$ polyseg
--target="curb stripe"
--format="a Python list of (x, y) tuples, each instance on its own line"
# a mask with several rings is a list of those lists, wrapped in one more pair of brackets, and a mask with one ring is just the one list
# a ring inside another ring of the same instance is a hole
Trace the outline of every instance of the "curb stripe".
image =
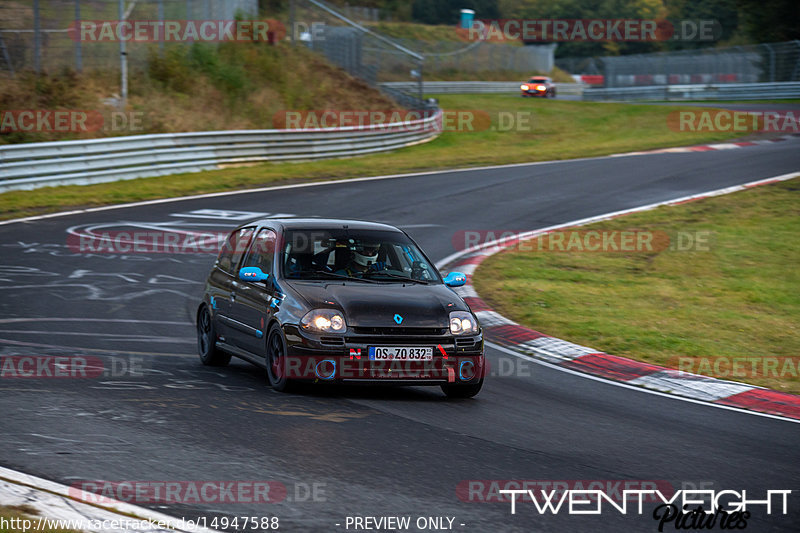
[(797, 396), (792, 394), (780, 392), (768, 389), (753, 389), (721, 399), (716, 401), (716, 403), (773, 414), (785, 416), (800, 419), (800, 403)]

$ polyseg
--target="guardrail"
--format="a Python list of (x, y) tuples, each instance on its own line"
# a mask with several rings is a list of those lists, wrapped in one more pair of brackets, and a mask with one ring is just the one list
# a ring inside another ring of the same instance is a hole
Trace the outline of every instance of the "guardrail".
[[(422, 90), (427, 94), (479, 94), (502, 93), (519, 94), (520, 86), (525, 81), (424, 81)], [(578, 83), (555, 83), (557, 94), (567, 96), (581, 96), (586, 85)], [(383, 87), (411, 92), (417, 90), (417, 84), (413, 82), (387, 82), (379, 84)]]
[[(557, 95), (574, 97), (588, 101), (669, 100), (740, 100), (763, 99), (785, 99), (800, 98), (800, 82), (777, 82), (772, 83), (668, 85), (615, 88), (590, 88), (584, 83), (556, 83)], [(482, 94), (503, 93), (514, 94), (519, 92), (520, 82), (507, 82), (455, 81), (451, 82), (429, 81), (423, 83), (423, 91), (428, 94)], [(417, 84), (407, 82), (389, 82), (380, 84), (384, 87), (408, 91), (415, 90)]]
[(800, 82), (777, 82), (775, 83), (717, 84), (701, 85), (676, 85), (586, 89), (583, 93), (583, 99), (589, 101), (667, 100), (740, 100), (778, 99), (800, 98)]
[(0, 191), (4, 191), (70, 184), (87, 184), (218, 169), (227, 165), (274, 161), (301, 160), (342, 157), (394, 150), (433, 139), (441, 132), (441, 110), (429, 117), (409, 122), (311, 130), (257, 130), (202, 132), (144, 135), (73, 141), (34, 143), (0, 146)]

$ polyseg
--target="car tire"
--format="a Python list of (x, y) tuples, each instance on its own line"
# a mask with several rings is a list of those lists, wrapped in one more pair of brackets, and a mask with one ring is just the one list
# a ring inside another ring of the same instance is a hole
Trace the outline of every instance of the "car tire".
[(469, 398), (473, 397), (479, 393), (482, 387), (484, 379), (482, 377), (477, 383), (471, 384), (453, 384), (441, 385), (441, 389), (448, 398)]
[(281, 328), (277, 323), (272, 325), (267, 338), (266, 351), (266, 372), (267, 380), (274, 390), (281, 392), (288, 392), (294, 388), (295, 381), (288, 378), (286, 374), (286, 361), (287, 345)]
[(216, 346), (216, 333), (213, 320), (207, 306), (203, 304), (198, 312), (197, 319), (198, 349), (199, 356), (203, 365), (220, 367), (228, 365), (231, 359), (231, 355), (219, 350)]

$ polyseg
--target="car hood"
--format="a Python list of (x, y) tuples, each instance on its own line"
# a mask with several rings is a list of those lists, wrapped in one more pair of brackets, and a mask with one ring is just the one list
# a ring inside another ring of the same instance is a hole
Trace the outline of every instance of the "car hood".
[[(442, 284), (429, 285), (396, 283), (372, 284), (355, 282), (343, 283), (325, 283), (291, 282), (291, 287), (301, 295), (309, 304), (309, 309), (337, 307), (343, 311), (348, 326), (363, 327), (448, 327), (450, 312), (456, 310), (468, 310), (466, 304), (449, 288)], [(395, 319), (395, 314), (403, 318), (399, 324)]]

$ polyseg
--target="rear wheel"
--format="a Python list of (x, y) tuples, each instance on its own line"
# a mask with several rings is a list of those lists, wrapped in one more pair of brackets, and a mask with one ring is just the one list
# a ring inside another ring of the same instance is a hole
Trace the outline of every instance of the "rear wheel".
[(198, 313), (197, 321), (198, 351), (201, 362), (207, 366), (224, 366), (228, 365), (232, 356), (216, 348), (216, 333), (212, 318), (207, 306), (203, 305)]
[(266, 365), (267, 367), (266, 373), (269, 384), (277, 391), (282, 392), (288, 392), (294, 385), (294, 381), (288, 378), (287, 373), (287, 349), (285, 340), (281, 328), (278, 324), (274, 324), (270, 329), (267, 341)]
[(479, 393), (483, 384), (483, 377), (477, 383), (471, 384), (452, 384), (442, 385), (441, 387), (446, 396), (450, 398), (469, 398), (473, 397)]

